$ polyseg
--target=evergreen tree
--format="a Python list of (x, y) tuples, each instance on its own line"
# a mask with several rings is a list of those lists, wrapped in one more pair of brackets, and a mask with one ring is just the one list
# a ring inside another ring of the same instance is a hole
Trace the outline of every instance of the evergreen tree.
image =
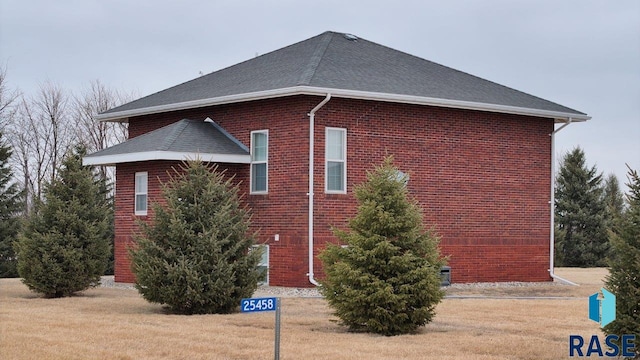
[(145, 299), (153, 303), (166, 304), (172, 312), (184, 314), (229, 313), (237, 311), (241, 299), (253, 295), (260, 277), (257, 268), (261, 256), (260, 251), (248, 251), (255, 243), (254, 236), (249, 233), (250, 218), (247, 211), (239, 202), (238, 187), (232, 185), (232, 179), (224, 180), (224, 174), (217, 171), (217, 166), (209, 166), (200, 161), (191, 161), (184, 164), (172, 174), (169, 182), (162, 187), (166, 206), (153, 204), (155, 216), (151, 225), (140, 223), (144, 234), (136, 238), (137, 246), (131, 251), (133, 272), (136, 276), (136, 287)]
[(617, 178), (614, 174), (610, 174), (605, 180), (603, 191), (603, 199), (605, 206), (607, 226), (608, 229), (613, 230), (619, 225), (624, 211), (625, 204), (623, 195), (620, 189), (620, 186)]
[(349, 231), (334, 230), (335, 234), (347, 247), (330, 244), (320, 255), (326, 275), (321, 291), (341, 321), (353, 331), (373, 332), (389, 336), (413, 332), (433, 319), (436, 306), (444, 296), (441, 288), (440, 269), (445, 261), (439, 254), (438, 239), (432, 231), (426, 231), (422, 222), (422, 214), (417, 202), (410, 199), (406, 185), (408, 178), (393, 166), (393, 157), (387, 157), (383, 164), (367, 174), (367, 181), (355, 187), (355, 196), (359, 205), (357, 215), (349, 221)]
[(110, 250), (104, 275), (113, 275), (114, 273), (115, 256), (114, 252), (115, 242), (114, 244), (115, 236), (115, 228), (114, 217), (115, 207), (111, 182), (110, 184), (109, 177), (99, 168), (97, 168), (95, 174), (97, 179), (98, 191), (100, 198), (104, 200), (108, 210), (105, 212), (106, 220), (108, 227), (105, 232), (104, 237), (108, 242)]
[(37, 203), (38, 210), (28, 221), (14, 246), (18, 259), (18, 271), (24, 282), (30, 289), (47, 297), (59, 297), (68, 296), (99, 284), (100, 276), (104, 274), (110, 250), (108, 237), (109, 205), (91, 168), (82, 166), (82, 158), (86, 152), (83, 146), (78, 146), (65, 156), (57, 177), (52, 183), (46, 185), (44, 192), (44, 202)]
[(605, 205), (603, 201), (602, 174), (598, 174), (595, 166), (588, 168), (585, 163), (585, 153), (577, 146), (574, 150), (564, 156), (560, 170), (556, 180), (555, 203), (556, 244), (557, 263), (561, 266), (576, 266), (583, 267), (606, 266), (606, 258), (608, 254), (609, 244), (607, 232), (606, 214)]
[(12, 153), (10, 147), (5, 144), (2, 132), (0, 132), (0, 277), (17, 277), (16, 259), (12, 244), (16, 239), (20, 224), (20, 220), (19, 216), (23, 206), (23, 191), (20, 191), (17, 183), (13, 182), (13, 174), (7, 163)]
[(610, 232), (612, 247), (609, 274), (606, 280), (606, 288), (616, 295), (616, 319), (604, 327), (604, 331), (608, 334), (615, 334), (619, 336), (625, 334), (635, 334), (636, 342), (636, 358), (640, 358), (640, 347), (638, 347), (638, 339), (640, 339), (640, 177), (636, 171), (629, 168), (628, 176), (630, 181), (628, 185), (630, 190), (627, 196), (629, 206), (623, 217), (618, 232)]

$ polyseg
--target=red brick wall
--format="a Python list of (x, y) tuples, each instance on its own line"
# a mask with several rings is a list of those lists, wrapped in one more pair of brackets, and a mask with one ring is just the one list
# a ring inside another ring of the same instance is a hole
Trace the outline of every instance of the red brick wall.
[(407, 187), (422, 205), (426, 225), (433, 225), (441, 236), (441, 251), (450, 257), (452, 280), (456, 282), (495, 281), (548, 281), (550, 210), (549, 206), (550, 176), (550, 134), (553, 130), (553, 120), (513, 115), (422, 106), (339, 99), (333, 99), (316, 114), (316, 164), (322, 165), (316, 168), (316, 239), (331, 240), (329, 225), (343, 225), (343, 214), (354, 212), (351, 195), (327, 195), (323, 194), (324, 174), (324, 126), (347, 128), (347, 160), (349, 193), (354, 184), (364, 181), (366, 170), (381, 162), (385, 155), (392, 154), (399, 169), (411, 176)]
[[(444, 254), (449, 255), (453, 282), (488, 281), (549, 281), (548, 269), (550, 161), (550, 133), (553, 128), (552, 120), (520, 116), (422, 106), (341, 99), (333, 98), (316, 115), (315, 144), (315, 253), (322, 249), (327, 241), (336, 241), (330, 230), (331, 226), (344, 227), (346, 217), (355, 214), (355, 203), (351, 191), (353, 185), (364, 180), (365, 171), (380, 163), (386, 154), (393, 154), (400, 169), (410, 175), (409, 190), (421, 203), (427, 224), (435, 226), (442, 238), (441, 245)], [(260, 231), (260, 241), (270, 244), (270, 281), (271, 285), (308, 286), (307, 273), (308, 113), (322, 97), (298, 96), (287, 98), (202, 108), (156, 115), (143, 116), (130, 119), (129, 132), (133, 137), (184, 118), (199, 119), (210, 117), (249, 147), (251, 130), (269, 129), (269, 195), (249, 195), (248, 165), (232, 165), (230, 171), (237, 172), (248, 205), (252, 210), (254, 227)], [(158, 186), (152, 179), (162, 178), (166, 168), (173, 163), (158, 161), (143, 163), (118, 165), (116, 204), (116, 281), (133, 281), (123, 249), (136, 227), (133, 214), (133, 174), (137, 171), (149, 171), (149, 189), (151, 202), (158, 196)], [(324, 194), (324, 146), (325, 126), (347, 128), (347, 144), (348, 194)], [(313, 271), (322, 277), (320, 262), (316, 259)], [(274, 241), (274, 234), (279, 234), (280, 241)]]
[[(129, 126), (130, 136), (134, 137), (184, 118), (197, 119), (211, 118), (246, 145), (250, 147), (250, 132), (254, 130), (269, 130), (269, 182), (267, 195), (249, 195), (249, 165), (235, 165), (242, 175), (236, 179), (241, 181), (241, 192), (245, 194), (244, 199), (252, 210), (252, 222), (254, 229), (259, 231), (259, 242), (270, 244), (270, 271), (269, 280), (272, 285), (310, 286), (306, 276), (308, 271), (307, 238), (307, 229), (308, 155), (303, 148), (308, 144), (308, 111), (315, 105), (316, 99), (312, 97), (297, 97), (268, 101), (259, 101), (246, 104), (236, 104), (131, 118)], [(131, 230), (137, 228), (133, 220), (133, 173), (137, 171), (145, 171), (145, 164), (138, 163), (132, 166), (126, 164), (117, 166), (118, 186), (116, 202), (124, 201), (130, 206), (118, 212), (125, 221), (115, 224), (124, 230), (117, 232), (117, 239), (122, 239), (120, 243), (126, 243)], [(127, 264), (123, 259), (123, 265), (116, 268), (117, 281), (129, 281), (133, 279)], [(160, 171), (167, 166), (165, 162), (152, 162), (152, 166)], [(128, 198), (121, 198), (120, 187), (131, 193)], [(149, 191), (158, 185), (151, 183), (151, 173), (149, 173)], [(274, 240), (276, 234), (279, 234), (279, 242)], [(155, 197), (150, 194), (150, 201)]]

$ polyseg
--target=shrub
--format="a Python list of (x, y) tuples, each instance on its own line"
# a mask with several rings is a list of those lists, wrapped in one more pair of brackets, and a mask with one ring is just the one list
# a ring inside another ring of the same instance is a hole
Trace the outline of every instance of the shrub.
[(37, 205), (36, 213), (27, 221), (25, 228), (14, 245), (18, 261), (17, 268), (22, 280), (30, 289), (47, 297), (59, 297), (68, 296), (99, 284), (100, 276), (104, 274), (110, 252), (110, 248), (108, 236), (110, 207), (100, 184), (89, 167), (82, 167), (82, 158), (86, 152), (83, 147), (76, 147), (73, 152), (68, 153), (63, 162), (57, 178), (44, 189), (44, 202)]
[(20, 217), (21, 213), (24, 208), (24, 192), (19, 189), (18, 185), (14, 180), (12, 171), (9, 165), (9, 159), (12, 153), (10, 146), (5, 144), (4, 135), (0, 130), (0, 278), (5, 277), (18, 277), (16, 263), (17, 263), (14, 251), (12, 245), (16, 239), (20, 228)]
[(390, 335), (395, 335), (413, 332), (433, 319), (436, 306), (444, 296), (441, 289), (440, 268), (445, 262), (439, 253), (437, 236), (431, 231), (425, 231), (419, 206), (415, 200), (410, 200), (406, 186), (408, 178), (392, 165), (392, 158), (388, 157), (381, 166), (367, 174), (367, 181), (354, 189), (358, 205), (357, 215), (349, 221), (349, 231), (333, 230), (336, 235), (347, 247), (330, 244), (320, 256), (327, 277), (322, 282), (321, 291), (343, 324), (353, 331), (362, 331)]
[[(640, 177), (636, 171), (629, 169), (629, 175), (630, 183), (628, 184), (630, 191), (627, 196), (629, 206), (623, 216), (620, 227), (617, 232), (611, 232), (611, 240), (612, 246), (610, 264), (610, 273), (606, 279), (606, 288), (616, 295), (616, 319), (604, 327), (604, 331), (608, 334), (614, 334), (620, 336), (626, 334), (635, 334), (636, 340), (640, 339)], [(636, 342), (636, 358), (640, 358), (640, 348)]]
[(224, 180), (224, 174), (217, 171), (217, 166), (208, 166), (200, 161), (189, 161), (172, 173), (170, 181), (163, 186), (163, 193), (166, 205), (153, 204), (155, 216), (151, 225), (141, 224), (143, 234), (136, 238), (137, 244), (131, 251), (133, 272), (136, 276), (136, 287), (145, 299), (151, 302), (167, 305), (172, 312), (183, 314), (228, 313), (236, 311), (242, 298), (251, 296), (257, 287), (259, 275), (257, 268), (261, 255), (259, 251), (248, 251), (255, 243), (253, 235), (248, 233), (250, 221), (248, 212), (240, 205), (237, 186), (232, 186), (231, 179)]

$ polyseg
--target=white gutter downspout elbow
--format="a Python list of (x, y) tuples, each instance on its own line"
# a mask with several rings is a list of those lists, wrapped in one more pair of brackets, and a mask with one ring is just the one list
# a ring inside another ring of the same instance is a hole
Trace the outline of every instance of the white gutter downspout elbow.
[(555, 213), (555, 165), (556, 161), (555, 156), (555, 134), (557, 133), (572, 123), (572, 118), (568, 118), (568, 121), (563, 125), (557, 129), (556, 129), (550, 134), (551, 138), (551, 180), (550, 213), (550, 257), (549, 261), (550, 265), (548, 270), (552, 278), (561, 282), (571, 285), (578, 286), (578, 284), (557, 276), (554, 272), (555, 235), (555, 221), (554, 217)]
[(315, 113), (331, 99), (331, 94), (327, 93), (325, 99), (321, 102), (308, 113), (310, 119), (309, 126), (309, 191), (307, 195), (309, 196), (308, 221), (308, 264), (309, 262), (308, 278), (310, 283), (316, 286), (321, 286), (314, 278), (314, 140), (315, 118)]

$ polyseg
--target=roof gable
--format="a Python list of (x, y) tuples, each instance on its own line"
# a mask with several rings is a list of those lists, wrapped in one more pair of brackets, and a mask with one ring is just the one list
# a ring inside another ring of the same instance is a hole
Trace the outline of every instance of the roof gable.
[(573, 117), (577, 120), (588, 120), (588, 116), (578, 111), (439, 64), (356, 37), (334, 32), (326, 32), (317, 36), (192, 80), (112, 109), (98, 116), (102, 120), (121, 120), (129, 116), (264, 98), (306, 94), (319, 95), (330, 93), (335, 97), (369, 98), (384, 101), (419, 103), (431, 105), (537, 115), (562, 119)]

